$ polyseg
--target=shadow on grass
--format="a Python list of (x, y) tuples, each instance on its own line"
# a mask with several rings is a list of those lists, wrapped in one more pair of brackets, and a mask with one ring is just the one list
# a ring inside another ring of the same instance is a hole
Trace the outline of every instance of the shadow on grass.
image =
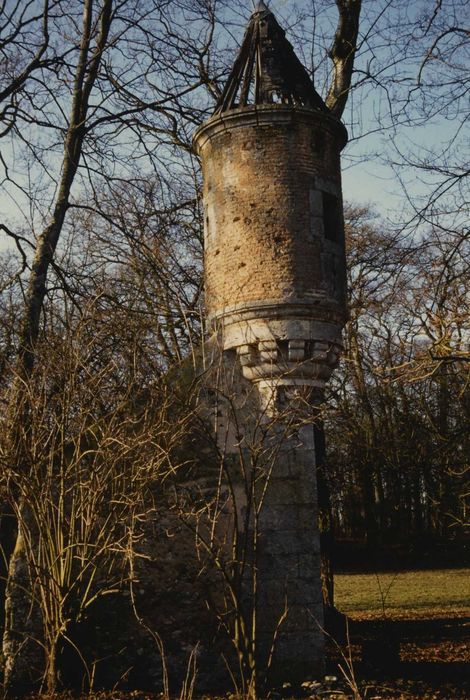
[[(349, 637), (355, 674), (363, 684), (373, 680), (373, 685), (393, 687), (397, 693), (400, 682), (407, 686), (407, 693), (420, 687), (420, 693), (414, 697), (427, 697), (426, 692), (430, 693), (441, 690), (436, 697), (457, 698), (470, 698), (469, 650), (470, 646), (470, 617), (442, 617), (425, 619), (349, 620)], [(341, 661), (337, 651), (332, 644), (329, 648), (330, 666), (331, 670)], [(340, 642), (345, 643), (345, 628)]]

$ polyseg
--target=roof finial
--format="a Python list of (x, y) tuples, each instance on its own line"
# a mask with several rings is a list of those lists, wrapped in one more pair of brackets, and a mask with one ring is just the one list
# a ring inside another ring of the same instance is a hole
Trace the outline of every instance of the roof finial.
[(259, 0), (257, 3), (253, 2), (255, 8), (254, 11), (256, 13), (268, 11), (270, 10), (263, 0)]

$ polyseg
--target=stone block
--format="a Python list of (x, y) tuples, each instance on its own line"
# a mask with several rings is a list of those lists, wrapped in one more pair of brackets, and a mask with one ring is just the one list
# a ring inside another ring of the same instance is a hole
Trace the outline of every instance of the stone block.
[(305, 340), (292, 339), (288, 341), (288, 360), (292, 362), (301, 362), (305, 360)]
[(276, 340), (266, 340), (264, 341), (260, 341), (258, 345), (258, 349), (261, 362), (277, 362), (278, 358), (278, 346)]
[(290, 507), (294, 504), (310, 505), (314, 510), (316, 505), (316, 491), (314, 487), (314, 481), (300, 478), (288, 478), (282, 479), (271, 477), (267, 486), (264, 496), (264, 507), (269, 507), (273, 505), (282, 505)]
[(259, 542), (258, 546), (263, 548), (275, 556), (282, 558), (287, 555), (291, 555), (295, 556), (307, 552), (314, 554), (319, 554), (320, 550), (319, 535), (310, 531), (302, 531), (290, 529), (280, 530), (263, 530), (259, 535)]
[(251, 366), (255, 364), (258, 360), (258, 355), (257, 348), (252, 345), (242, 345), (237, 348), (237, 352), (240, 362), (242, 366)]
[(330, 344), (326, 342), (314, 341), (311, 357), (312, 360), (317, 362), (326, 363), (328, 359), (328, 355), (330, 348)]
[(309, 505), (292, 503), (289, 507), (282, 505), (269, 505), (261, 508), (258, 518), (259, 528), (261, 532), (265, 529), (290, 529), (309, 530), (313, 532), (317, 530), (317, 514), (310, 503)]

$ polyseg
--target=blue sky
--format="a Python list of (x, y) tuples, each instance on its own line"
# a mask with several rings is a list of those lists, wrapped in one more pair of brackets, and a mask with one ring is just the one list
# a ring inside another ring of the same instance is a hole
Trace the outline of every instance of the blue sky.
[[(363, 0), (362, 23), (352, 93), (343, 117), (350, 135), (350, 142), (343, 153), (343, 187), (345, 201), (373, 206), (379, 215), (397, 226), (406, 223), (448, 172), (460, 173), (469, 161), (468, 94), (458, 83), (466, 70), (465, 57), (470, 58), (468, 46), (460, 46), (455, 33), (437, 44), (436, 55), (420, 70), (423, 58), (439, 35), (465, 17), (464, 8), (469, 6), (468, 0), (445, 0), (436, 16), (434, 10), (439, 6), (432, 0)], [(313, 70), (316, 88), (324, 96), (328, 84), (330, 67), (326, 52), (331, 43), (337, 19), (335, 3), (331, 0), (273, 0), (269, 3), (306, 66)], [(235, 5), (227, 0), (218, 0), (220, 15), (216, 29), (214, 55), (224, 55), (227, 60), (233, 61), (252, 7), (251, 0)], [(23, 200), (19, 190), (9, 187), (10, 196), (0, 195), (0, 208), (4, 219), (15, 225), (24, 225), (35, 216), (23, 202), (24, 218), (14, 202)], [(19, 156), (5, 140), (1, 143), (3, 156), (14, 172), (24, 171), (23, 181), (27, 187), (25, 151)], [(465, 196), (463, 180), (458, 188), (449, 189), (450, 195), (440, 199), (435, 210), (456, 207)], [(200, 24), (195, 24), (191, 15), (183, 10), (176, 18), (177, 32), (197, 31)], [(39, 201), (51, 196), (50, 182), (46, 187), (48, 167), (34, 185)], [(51, 172), (55, 169), (61, 149), (59, 142), (55, 151), (46, 152), (44, 158), (49, 159)]]

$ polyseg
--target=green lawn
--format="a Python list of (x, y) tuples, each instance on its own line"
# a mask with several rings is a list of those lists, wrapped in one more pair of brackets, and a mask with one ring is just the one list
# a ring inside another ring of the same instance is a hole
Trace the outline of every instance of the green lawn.
[(451, 570), (430, 570), (372, 574), (339, 574), (335, 576), (335, 602), (338, 609), (345, 613), (369, 613), (375, 615), (385, 612), (392, 614), (421, 613), (425, 610), (465, 612), (470, 615), (470, 569), (453, 569)]

